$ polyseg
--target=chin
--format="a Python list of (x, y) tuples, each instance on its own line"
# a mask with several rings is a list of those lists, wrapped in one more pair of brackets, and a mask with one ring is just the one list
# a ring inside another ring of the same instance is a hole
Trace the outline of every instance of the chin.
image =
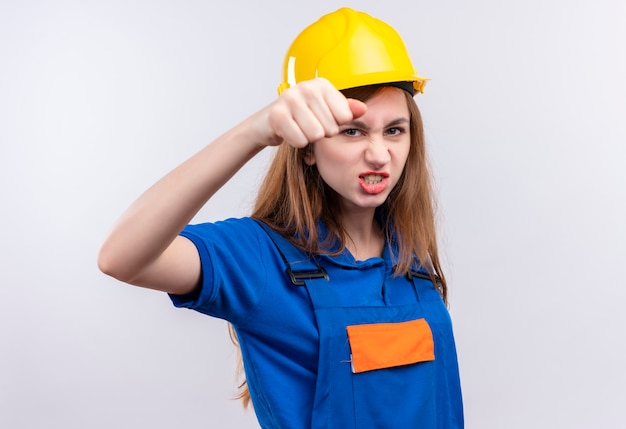
[(375, 209), (384, 204), (387, 199), (388, 195), (373, 195), (352, 203), (356, 206), (366, 209)]

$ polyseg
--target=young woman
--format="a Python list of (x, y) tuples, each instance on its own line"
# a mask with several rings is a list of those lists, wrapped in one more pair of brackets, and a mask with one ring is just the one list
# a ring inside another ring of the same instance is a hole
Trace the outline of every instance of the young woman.
[[(459, 377), (451, 323), (445, 304), (447, 291), (437, 252), (432, 196), (421, 119), (413, 95), (422, 91), (425, 81), (414, 69), (400, 36), (389, 25), (364, 13), (344, 8), (323, 17), (300, 33), (288, 52), (278, 99), (234, 127), (153, 185), (124, 213), (101, 248), (98, 264), (102, 271), (128, 283), (168, 292), (176, 306), (191, 308), (232, 323), (241, 349), (247, 382), (242, 397), (251, 399), (259, 421), (263, 428), (462, 428), (463, 420)], [(193, 216), (246, 162), (267, 146), (279, 146), (250, 217), (188, 226)]]

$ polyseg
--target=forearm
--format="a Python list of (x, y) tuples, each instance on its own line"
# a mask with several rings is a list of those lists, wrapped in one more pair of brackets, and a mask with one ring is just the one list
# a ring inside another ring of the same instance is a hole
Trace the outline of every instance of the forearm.
[(120, 218), (101, 247), (98, 263), (102, 271), (124, 281), (131, 282), (139, 275), (163, 253), (184, 227), (212, 196), (249, 160), (265, 146), (259, 144), (250, 124), (249, 119), (223, 135), (162, 178), (137, 199)]
[(123, 281), (157, 289), (171, 291), (189, 290), (200, 275), (197, 253), (186, 243), (176, 239), (178, 234), (208, 200), (249, 160), (267, 145), (289, 144), (296, 148), (306, 147), (309, 143), (338, 133), (338, 125), (364, 114), (366, 110), (365, 104), (355, 100), (348, 100), (324, 78), (304, 82), (286, 91), (277, 99), (219, 138), (172, 171), (145, 192), (121, 217), (101, 248), (98, 263), (102, 271)]

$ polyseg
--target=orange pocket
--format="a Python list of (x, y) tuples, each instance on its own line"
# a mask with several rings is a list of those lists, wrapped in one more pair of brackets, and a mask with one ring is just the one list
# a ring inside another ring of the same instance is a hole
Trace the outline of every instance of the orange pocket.
[(369, 324), (346, 326), (351, 349), (352, 367), (354, 373), (405, 365), (421, 362), (434, 360), (434, 344), (431, 330), (425, 319), (419, 319), (406, 322), (394, 323)]

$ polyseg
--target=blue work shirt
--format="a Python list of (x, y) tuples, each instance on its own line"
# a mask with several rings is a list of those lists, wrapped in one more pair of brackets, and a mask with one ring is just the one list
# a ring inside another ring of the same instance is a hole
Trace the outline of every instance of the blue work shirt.
[[(192, 296), (171, 296), (174, 304), (229, 321), (236, 329), (242, 352), (247, 381), (255, 411), (260, 424), (263, 428), (310, 428), (316, 395), (320, 344), (319, 332), (311, 300), (306, 288), (294, 286), (285, 272), (286, 264), (274, 243), (256, 221), (247, 218), (188, 226), (181, 234), (192, 241), (198, 249), (202, 268), (202, 282), (199, 291)], [(408, 282), (392, 280), (394, 263), (386, 245), (383, 257), (357, 262), (347, 250), (336, 256), (318, 255), (317, 260), (330, 276), (333, 293), (342, 306), (351, 307), (401, 306), (415, 301), (415, 295)], [(457, 371), (450, 381), (455, 403), (460, 407), (460, 390)], [(457, 426), (445, 425), (440, 427), (462, 427), (462, 415)], [(437, 389), (448, 389), (447, 385)]]

